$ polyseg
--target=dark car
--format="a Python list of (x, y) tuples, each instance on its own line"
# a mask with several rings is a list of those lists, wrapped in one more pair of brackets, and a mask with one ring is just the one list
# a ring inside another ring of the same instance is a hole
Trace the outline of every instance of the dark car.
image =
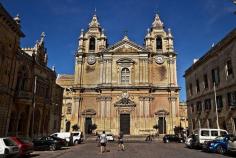
[(49, 150), (54, 151), (59, 149), (64, 146), (63, 142), (61, 140), (57, 139), (54, 138), (56, 137), (49, 136), (47, 137), (42, 137), (38, 139), (33, 140), (34, 148), (36, 150)]
[(19, 155), (20, 157), (24, 157), (28, 155), (34, 151), (33, 144), (31, 141), (23, 138), (15, 137), (10, 137), (10, 139), (11, 139), (16, 143), (19, 148)]
[(208, 141), (203, 144), (203, 151), (212, 152), (216, 153), (223, 154), (226, 152), (227, 152), (228, 148), (227, 150), (228, 146), (228, 142), (231, 136), (232, 138), (232, 135), (231, 135), (227, 135), (223, 136), (220, 136), (216, 137), (213, 141)]
[(163, 142), (165, 143), (174, 142), (183, 143), (184, 142), (184, 138), (177, 136), (179, 135), (176, 135), (172, 134), (174, 135), (169, 134), (167, 136), (166, 134), (163, 138)]

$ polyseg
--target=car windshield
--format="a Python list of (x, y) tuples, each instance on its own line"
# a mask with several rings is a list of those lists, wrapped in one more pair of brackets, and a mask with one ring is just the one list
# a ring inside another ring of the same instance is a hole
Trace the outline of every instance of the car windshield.
[(112, 134), (107, 134), (107, 136), (112, 136)]
[(220, 137), (216, 137), (215, 140), (224, 140), (225, 137), (219, 136)]
[(16, 145), (12, 140), (5, 138), (7, 139), (3, 139), (4, 142), (6, 146), (16, 146)]

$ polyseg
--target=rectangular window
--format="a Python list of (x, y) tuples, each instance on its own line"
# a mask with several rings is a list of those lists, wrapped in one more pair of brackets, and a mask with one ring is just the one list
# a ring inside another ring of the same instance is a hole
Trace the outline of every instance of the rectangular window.
[(211, 110), (211, 99), (206, 99), (205, 98), (204, 103), (205, 110)]
[(209, 131), (203, 130), (201, 132), (201, 136), (209, 136)]
[(192, 84), (190, 82), (189, 88), (189, 92), (191, 97), (193, 95)]
[(217, 105), (218, 109), (221, 109), (223, 106), (222, 96), (221, 95), (216, 97)]
[(208, 89), (208, 79), (207, 74), (204, 74), (203, 79), (204, 77), (204, 88), (207, 89)]
[(218, 131), (211, 131), (211, 136), (218, 136)]
[(198, 94), (200, 92), (200, 88), (199, 81), (200, 80), (196, 79), (196, 90)]
[(227, 79), (229, 76), (233, 76), (233, 69), (231, 60), (228, 60), (226, 64), (226, 73)]
[(227, 100), (228, 106), (236, 106), (236, 92), (231, 92), (227, 93)]
[(197, 111), (200, 112), (202, 111), (202, 105), (201, 101), (198, 101), (197, 104)]
[(217, 86), (220, 82), (220, 77), (219, 68), (214, 68), (216, 69), (212, 69), (212, 83), (215, 83)]
[(195, 129), (196, 125), (195, 126), (195, 121), (196, 120), (192, 119), (193, 129)]
[(191, 110), (193, 114), (194, 112), (194, 104), (191, 104)]

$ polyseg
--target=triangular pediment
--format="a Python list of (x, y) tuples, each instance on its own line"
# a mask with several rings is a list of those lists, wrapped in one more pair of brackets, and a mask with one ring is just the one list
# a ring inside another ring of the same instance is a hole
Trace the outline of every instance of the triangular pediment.
[(137, 44), (127, 39), (124, 39), (120, 41), (104, 50), (101, 52), (121, 52), (128, 53), (133, 52), (131, 53), (140, 52), (148, 52), (148, 50)]

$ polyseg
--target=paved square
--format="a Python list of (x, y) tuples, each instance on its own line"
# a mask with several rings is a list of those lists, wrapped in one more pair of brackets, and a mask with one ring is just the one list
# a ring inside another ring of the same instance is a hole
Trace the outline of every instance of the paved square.
[(98, 144), (94, 143), (89, 142), (91, 143), (86, 143), (71, 147), (72, 148), (51, 152), (52, 151), (35, 152), (40, 154), (34, 156), (38, 158), (43, 157), (52, 158), (56, 157), (63, 158), (79, 158), (77, 157), (86, 158), (122, 158), (158, 158), (210, 158), (215, 157), (213, 158), (218, 158), (231, 157), (212, 153), (207, 153), (200, 151), (202, 150), (197, 150), (185, 148), (184, 144), (173, 143), (165, 144), (161, 142), (154, 142), (148, 143), (144, 142), (134, 143), (126, 143), (126, 150), (124, 151), (118, 151), (118, 147), (117, 143), (109, 143), (107, 148), (111, 151), (101, 154), (100, 149), (97, 145)]

